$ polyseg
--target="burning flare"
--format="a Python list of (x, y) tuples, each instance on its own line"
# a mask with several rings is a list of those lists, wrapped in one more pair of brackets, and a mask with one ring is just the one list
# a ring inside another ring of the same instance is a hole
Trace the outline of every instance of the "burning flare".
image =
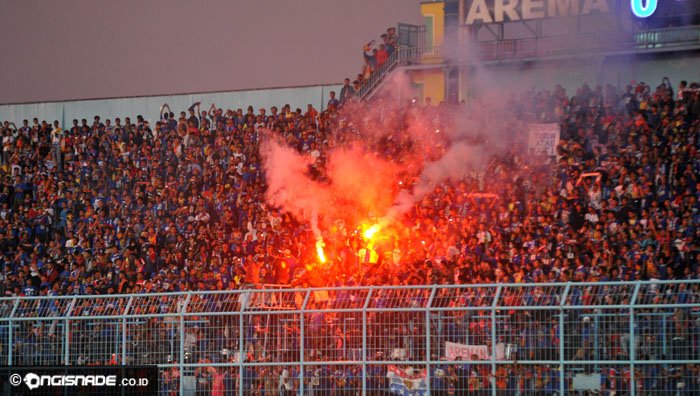
[(325, 256), (324, 249), (325, 244), (322, 239), (318, 239), (316, 243), (316, 249), (318, 258), (320, 263), (325, 264), (327, 260)]
[(363, 235), (364, 239), (368, 240), (372, 239), (375, 235), (381, 228), (379, 224), (375, 224), (363, 231)]

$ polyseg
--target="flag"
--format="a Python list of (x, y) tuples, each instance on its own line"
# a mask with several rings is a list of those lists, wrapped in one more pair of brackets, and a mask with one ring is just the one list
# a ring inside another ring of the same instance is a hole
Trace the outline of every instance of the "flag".
[(388, 368), (387, 377), (390, 382), (390, 390), (392, 394), (404, 396), (422, 396), (427, 395), (426, 370), (424, 369), (417, 371), (411, 370), (413, 369), (405, 370), (401, 369), (391, 364)]

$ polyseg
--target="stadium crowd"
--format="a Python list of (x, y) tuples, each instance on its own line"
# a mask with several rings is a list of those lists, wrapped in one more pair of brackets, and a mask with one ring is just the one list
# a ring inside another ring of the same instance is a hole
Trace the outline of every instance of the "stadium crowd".
[[(354, 133), (350, 125), (362, 122), (385, 126), (381, 110), (376, 120), (353, 120), (357, 106), (382, 106), (381, 99), (368, 105), (343, 99), (331, 99), (327, 110), (289, 108), (223, 110), (214, 106), (203, 112), (197, 103), (177, 116), (167, 108), (154, 126), (142, 118), (74, 120), (70, 126), (25, 120), (20, 127), (4, 121), (0, 201), (0, 291), (3, 296), (82, 295), (236, 289), (248, 284), (305, 284), (303, 264), (314, 256), (314, 235), (309, 226), (265, 202), (265, 177), (259, 149), (263, 127), (283, 137), (287, 144), (323, 163), (326, 153)], [(525, 146), (523, 134), (512, 132), (512, 152), (491, 158), (485, 172), (439, 184), (405, 215), (412, 232), (406, 243), (368, 254), (361, 240), (349, 243), (343, 260), (377, 268), (353, 278), (341, 273), (328, 278), (328, 286), (360, 284), (467, 284), (700, 279), (698, 230), (700, 90), (696, 84), (682, 83), (676, 90), (666, 78), (657, 87), (635, 82), (619, 93), (612, 86), (591, 88), (585, 84), (571, 97), (560, 86), (551, 91), (527, 92), (502, 104), (504, 109), (523, 121), (558, 122), (562, 128), (557, 160), (534, 161), (516, 149)], [(516, 320), (506, 341), (546, 354), (558, 342), (550, 333), (557, 323), (535, 325), (528, 318)], [(700, 326), (695, 315), (679, 310), (672, 333), (679, 337), (671, 350), (685, 359), (700, 357)], [(462, 104), (419, 105), (409, 102), (403, 111), (432, 120), (436, 128), (450, 127), (446, 122), (455, 112), (466, 111)], [(700, 290), (696, 285), (669, 298), (649, 292), (652, 301), (698, 302)], [(331, 325), (317, 338), (343, 346), (351, 337)], [(403, 143), (383, 141), (374, 148), (388, 157), (401, 156)], [(622, 339), (607, 338), (609, 359), (628, 356)], [(585, 301), (610, 297), (609, 304), (624, 303), (629, 294), (595, 296), (582, 291), (572, 297)], [(323, 378), (343, 377), (342, 387), (357, 386), (355, 367)], [(274, 390), (292, 380), (298, 374), (275, 367)], [(455, 324), (453, 333), (445, 331), (445, 340), (480, 336)], [(197, 372), (207, 387), (228, 371)], [(555, 377), (545, 366), (532, 367), (528, 379)], [(467, 380), (452, 367), (441, 386), (448, 395), (451, 378)], [(395, 345), (379, 340), (375, 351), (389, 354)], [(576, 318), (577, 337), (587, 333), (588, 322)], [(397, 334), (412, 335), (425, 330), (397, 327)], [(591, 352), (571, 350), (572, 356), (586, 360)], [(264, 379), (268, 372), (262, 368), (249, 376)], [(685, 366), (687, 378), (698, 367)], [(311, 168), (322, 178), (323, 166)], [(545, 300), (555, 298), (545, 293), (536, 297)], [(470, 343), (486, 343), (484, 335)], [(205, 363), (209, 357), (192, 358)], [(652, 378), (651, 371), (639, 377)]]
[[(177, 118), (167, 111), (153, 127), (139, 115), (136, 120), (74, 120), (71, 127), (25, 120), (19, 128), (3, 123), (2, 183), (0, 216), (1, 290), (4, 296), (115, 293), (231, 289), (242, 283), (290, 283), (313, 245), (308, 227), (282, 211), (264, 204), (265, 181), (259, 153), (259, 128), (266, 127), (284, 136), (289, 145), (323, 163), (326, 150), (347, 138), (347, 116), (333, 104), (320, 115), (311, 105), (306, 113), (288, 107), (226, 112), (213, 106), (209, 113), (193, 106)], [(596, 281), (600, 280), (697, 279), (700, 274), (698, 263), (698, 179), (700, 156), (698, 152), (698, 89), (683, 88), (676, 94), (667, 82), (652, 90), (642, 83), (621, 92), (583, 87), (570, 99), (560, 87), (551, 92), (531, 92), (504, 105), (524, 118), (561, 120), (561, 141), (557, 163), (529, 168), (521, 153), (492, 158), (484, 174), (439, 184), (407, 214), (413, 238), (422, 248), (401, 253), (399, 264), (410, 270), (362, 279), (362, 283), (397, 284)], [(455, 111), (451, 104), (410, 110), (429, 113), (431, 120)], [(392, 157), (401, 145), (383, 142), (377, 149)], [(284, 270), (278, 265), (280, 260), (290, 261)], [(390, 252), (378, 252), (380, 260)]]

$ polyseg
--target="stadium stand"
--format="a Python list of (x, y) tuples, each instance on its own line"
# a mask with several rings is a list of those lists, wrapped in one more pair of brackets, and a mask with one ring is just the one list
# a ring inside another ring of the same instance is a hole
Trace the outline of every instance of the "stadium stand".
[[(490, 363), (431, 365), (431, 386), (438, 395), (497, 391), (509, 394), (516, 389), (554, 395), (561, 378), (553, 363), (563, 342), (566, 360), (580, 361), (583, 372), (602, 372), (592, 361), (606, 360), (604, 382), (609, 391), (637, 386), (639, 390), (682, 389), (682, 394), (698, 394), (700, 331), (698, 311), (682, 308), (700, 302), (698, 234), (698, 201), (700, 93), (695, 82), (674, 88), (666, 78), (655, 88), (639, 82), (619, 92), (612, 87), (582, 87), (570, 98), (560, 86), (551, 91), (527, 92), (503, 101), (500, 108), (521, 121), (558, 122), (562, 128), (558, 160), (533, 168), (521, 153), (524, 137), (514, 129), (507, 154), (490, 158), (486, 173), (440, 183), (405, 215), (412, 236), (395, 250), (378, 245), (375, 260), (360, 239), (348, 244), (350, 253), (333, 257), (347, 267), (366, 264), (360, 274), (327, 272), (324, 286), (381, 285), (466, 285), (462, 288), (438, 288), (427, 303), (431, 288), (384, 289), (369, 297), (366, 289), (334, 292), (307, 302), (307, 360), (337, 364), (306, 367), (306, 388), (326, 394), (354, 394), (361, 387), (360, 364), (344, 363), (369, 359), (368, 389), (378, 395), (389, 390), (388, 370), (407, 380), (417, 377), (400, 360), (427, 360), (426, 331), (439, 331), (431, 359), (453, 360), (445, 345), (492, 345), (493, 325), (482, 319), (495, 298), (505, 307), (558, 306), (562, 295), (573, 306), (609, 306), (608, 317), (593, 310), (567, 312), (567, 335), (560, 337), (560, 322), (553, 312), (514, 310), (500, 324), (497, 341), (507, 348), (519, 348), (524, 365), (499, 365), (492, 383)], [(176, 118), (169, 108), (153, 127), (141, 118), (74, 120), (70, 127), (41, 122), (3, 123), (2, 182), (0, 198), (1, 290), (5, 297), (56, 296), (48, 306), (36, 306), (31, 298), (13, 309), (14, 315), (26, 318), (64, 314), (61, 296), (82, 296), (70, 308), (72, 315), (116, 315), (129, 304), (133, 315), (174, 313), (180, 297), (144, 297), (141, 302), (111, 295), (196, 291), (232, 291), (228, 294), (194, 294), (189, 303), (194, 312), (299, 309), (298, 295), (281, 291), (272, 303), (234, 293), (255, 285), (307, 286), (311, 281), (303, 264), (315, 256), (313, 231), (282, 210), (264, 205), (265, 179), (259, 148), (263, 128), (271, 130), (296, 150), (323, 161), (329, 148), (351, 141), (357, 125), (402, 129), (401, 117), (429, 119), (437, 130), (448, 131), (452, 114), (468, 111), (459, 104), (428, 106), (406, 103), (394, 121), (354, 118), (358, 113), (385, 116), (381, 96), (370, 102), (347, 102), (323, 111), (271, 107), (270, 111), (199, 109), (199, 102)], [(245, 337), (224, 317), (197, 324), (196, 317), (177, 335), (173, 323), (158, 317), (133, 326), (123, 363), (163, 365), (162, 392), (175, 395), (183, 378), (174, 362), (186, 360), (197, 365), (188, 376), (195, 379), (197, 392), (220, 394), (243, 388), (263, 394), (295, 394), (301, 373), (292, 363), (299, 345), (299, 323), (282, 315), (250, 315)], [(26, 322), (14, 334), (14, 364), (111, 364), (118, 327), (80, 321), (71, 328), (69, 353), (55, 350), (56, 322)], [(410, 312), (371, 312), (364, 330), (358, 313), (323, 313), (323, 309), (359, 309), (362, 302), (375, 309), (429, 306), (446, 309), (430, 326)], [(618, 315), (633, 298), (646, 304), (682, 304), (662, 319), (641, 320), (632, 331), (628, 316)], [(692, 363), (667, 368), (648, 363), (637, 374), (611, 362), (631, 359), (631, 350), (651, 361), (669, 358)], [(261, 363), (241, 371), (214, 363), (241, 361), (234, 354), (238, 340), (245, 339), (246, 361)], [(371, 148), (389, 158), (399, 158), (408, 149), (400, 143), (384, 140)], [(521, 283), (523, 288), (494, 289), (467, 284)], [(596, 287), (595, 282), (654, 281), (635, 289), (632, 283)], [(356, 355), (363, 330), (369, 344), (366, 359)], [(657, 287), (654, 282), (668, 280), (687, 281)], [(179, 342), (186, 345), (185, 355), (171, 348)], [(629, 331), (639, 335), (630, 349)], [(322, 180), (323, 167), (310, 168)], [(527, 289), (532, 282), (551, 285)], [(371, 364), (392, 359), (396, 364)]]
[[(329, 144), (339, 144), (352, 131), (337, 125), (352, 123), (348, 114), (358, 111), (359, 102), (344, 113), (333, 107), (323, 112), (271, 108), (270, 113), (239, 110), (181, 113), (179, 120), (168, 114), (152, 128), (140, 115), (136, 120), (74, 120), (71, 127), (24, 121), (18, 129), (6, 121), (3, 126), (3, 166), (0, 223), (2, 235), (2, 293), (7, 296), (127, 293), (230, 289), (244, 283), (289, 284), (308, 253), (302, 246), (314, 246), (308, 229), (284, 212), (263, 206), (265, 182), (258, 150), (261, 126), (277, 132), (295, 149), (323, 160)], [(412, 270), (399, 274), (369, 274), (364, 284), (399, 284), (592, 281), (698, 279), (698, 251), (698, 117), (700, 101), (695, 83), (675, 92), (667, 81), (653, 89), (641, 83), (622, 92), (584, 86), (570, 99), (560, 87), (550, 92), (529, 92), (502, 104), (521, 119), (560, 121), (562, 132), (558, 163), (517, 173), (525, 162), (517, 154), (492, 158), (485, 175), (439, 185), (408, 214), (410, 224), (419, 224), (412, 236), (425, 247), (413, 255), (404, 247), (401, 265)], [(430, 115), (439, 126), (459, 108), (445, 104), (421, 108), (409, 104), (404, 107), (406, 114)], [(292, 258), (289, 271), (279, 271), (275, 263), (285, 256)], [(387, 156), (398, 155), (387, 146), (378, 148)], [(431, 232), (437, 226), (445, 233)]]

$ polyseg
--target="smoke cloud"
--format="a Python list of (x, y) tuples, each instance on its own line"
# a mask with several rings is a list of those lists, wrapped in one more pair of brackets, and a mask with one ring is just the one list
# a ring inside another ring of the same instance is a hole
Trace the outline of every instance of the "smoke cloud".
[[(357, 146), (339, 148), (331, 151), (324, 170), (318, 170), (322, 165), (309, 156), (303, 155), (268, 134), (261, 147), (268, 187), (266, 198), (270, 204), (281, 207), (299, 219), (309, 222), (316, 236), (320, 237), (321, 231), (339, 219), (349, 224), (356, 224), (364, 219), (381, 215), (392, 205), (396, 188), (395, 184), (402, 167), (381, 158)], [(320, 178), (313, 176), (314, 171), (323, 171), (326, 177)]]
[[(516, 145), (513, 136), (522, 133), (522, 127), (510, 118), (512, 113), (503, 109), (509, 93), (491, 92), (466, 106), (457, 104), (439, 104), (427, 109), (417, 103), (411, 106), (412, 90), (406, 72), (394, 72), (381, 89), (370, 101), (348, 102), (339, 111), (336, 125), (330, 133), (331, 146), (323, 163), (301, 154), (268, 132), (261, 148), (268, 185), (267, 199), (272, 204), (281, 207), (300, 219), (309, 222), (317, 237), (333, 222), (343, 220), (350, 228), (365, 224), (375, 217), (383, 225), (396, 222), (439, 184), (447, 180), (461, 180), (467, 176), (482, 175), (490, 159), (494, 156), (513, 155)], [(474, 72), (479, 74), (479, 86), (487, 86), (493, 78), (485, 68), (476, 65)], [(325, 176), (321, 179), (311, 176), (317, 172)], [(460, 47), (459, 52), (470, 51), (469, 47)], [(458, 53), (453, 58), (464, 58), (466, 54)]]

